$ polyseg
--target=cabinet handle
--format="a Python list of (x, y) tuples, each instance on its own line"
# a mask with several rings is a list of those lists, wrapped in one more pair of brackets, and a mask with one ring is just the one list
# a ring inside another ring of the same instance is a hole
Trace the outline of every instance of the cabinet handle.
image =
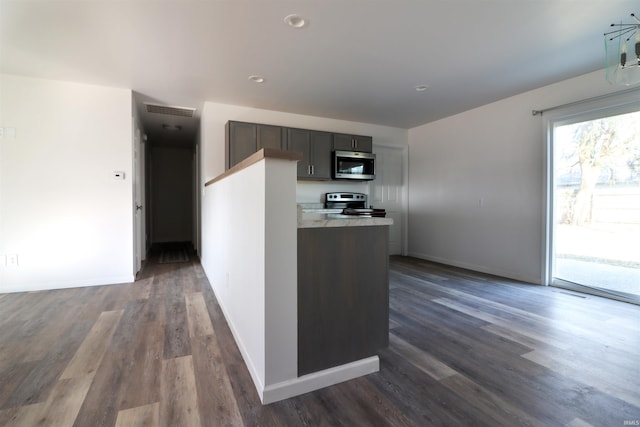
[(314, 165), (310, 165), (310, 175), (314, 175)]

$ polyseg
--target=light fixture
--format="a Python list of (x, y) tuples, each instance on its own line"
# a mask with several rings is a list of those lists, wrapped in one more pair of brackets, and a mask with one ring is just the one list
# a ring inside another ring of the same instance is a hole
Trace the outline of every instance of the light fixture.
[(415, 90), (418, 92), (423, 92), (427, 90), (428, 89), (428, 85), (424, 84), (419, 85), (415, 86)]
[(255, 83), (262, 83), (266, 81), (266, 80), (263, 76), (257, 75), (252, 75), (248, 77), (248, 81), (249, 80)]
[(637, 22), (627, 23), (611, 24), (611, 27), (619, 27), (615, 30), (604, 34), (605, 47), (606, 75), (607, 80), (612, 84), (618, 84), (631, 85), (640, 83), (640, 20), (635, 14), (631, 13), (631, 18)]
[(291, 27), (294, 28), (298, 29), (307, 26), (307, 21), (301, 16), (297, 14), (289, 14), (291, 15), (287, 15), (284, 19), (284, 22)]
[(176, 125), (163, 124), (162, 127), (164, 130), (173, 131), (180, 131), (182, 128), (182, 126)]

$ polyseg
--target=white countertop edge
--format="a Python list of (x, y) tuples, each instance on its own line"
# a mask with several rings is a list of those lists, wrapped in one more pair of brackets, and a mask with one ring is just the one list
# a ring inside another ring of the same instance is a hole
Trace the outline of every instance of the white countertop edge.
[(315, 214), (302, 214), (298, 219), (298, 228), (311, 228), (334, 227), (370, 226), (378, 226), (393, 225), (393, 219), (384, 217), (361, 217), (337, 214)]

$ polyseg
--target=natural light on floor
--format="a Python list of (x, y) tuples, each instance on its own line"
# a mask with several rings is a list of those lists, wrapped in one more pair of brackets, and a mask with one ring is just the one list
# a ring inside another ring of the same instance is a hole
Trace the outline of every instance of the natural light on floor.
[(640, 111), (555, 127), (555, 255), (554, 278), (583, 285), (626, 294), (640, 295)]

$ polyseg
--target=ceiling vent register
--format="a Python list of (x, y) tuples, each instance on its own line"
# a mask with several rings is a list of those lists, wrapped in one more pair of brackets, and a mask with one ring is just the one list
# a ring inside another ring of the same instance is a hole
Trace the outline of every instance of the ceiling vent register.
[(145, 103), (146, 111), (150, 113), (164, 114), (167, 115), (183, 117), (193, 117), (196, 109), (195, 108), (179, 107), (169, 106), (154, 104)]

